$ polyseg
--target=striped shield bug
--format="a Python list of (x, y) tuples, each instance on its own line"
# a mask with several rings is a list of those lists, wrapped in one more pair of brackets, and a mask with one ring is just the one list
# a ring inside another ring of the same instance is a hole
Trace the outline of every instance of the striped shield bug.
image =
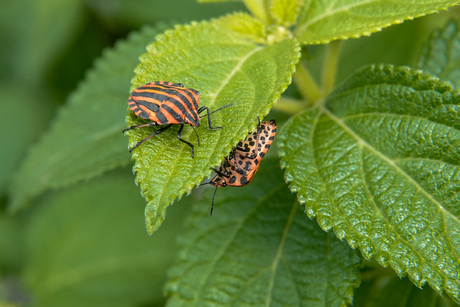
[[(210, 112), (208, 107), (204, 106), (198, 108), (199, 102), (199, 94), (198, 90), (185, 88), (181, 83), (177, 83), (161, 81), (154, 81), (139, 87), (133, 90), (128, 100), (128, 105), (135, 115), (143, 119), (151, 120), (151, 122), (126, 128), (121, 132), (137, 128), (155, 126), (164, 126), (134, 145), (129, 151), (130, 152), (152, 137), (163, 132), (175, 124), (181, 125), (177, 133), (177, 138), (192, 148), (192, 159), (194, 156), (194, 145), (191, 143), (181, 138), (184, 125), (187, 124), (193, 128), (197, 137), (198, 146), (200, 146), (199, 137), (194, 127), (200, 127), (200, 118), (204, 116), (208, 116), (208, 125), (209, 129), (219, 129), (223, 127), (212, 127), (210, 115), (215, 112), (221, 109), (233, 105), (231, 104), (222, 107), (212, 112)], [(207, 114), (200, 117), (200, 114), (206, 110)]]
[(255, 131), (249, 133), (244, 140), (240, 141), (231, 151), (218, 168), (211, 168), (215, 173), (214, 177), (207, 183), (216, 187), (213, 196), (210, 214), (212, 215), (214, 204), (214, 198), (218, 187), (224, 187), (229, 186), (240, 187), (249, 184), (252, 180), (259, 167), (261, 161), (267, 152), (273, 142), (276, 131), (276, 122), (272, 120), (260, 123), (260, 118), (258, 125)]

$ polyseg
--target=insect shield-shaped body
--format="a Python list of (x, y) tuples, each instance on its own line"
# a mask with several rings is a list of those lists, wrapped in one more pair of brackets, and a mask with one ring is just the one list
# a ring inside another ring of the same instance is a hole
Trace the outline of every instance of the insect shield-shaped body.
[(210, 113), (208, 107), (204, 106), (198, 109), (199, 103), (199, 94), (198, 90), (185, 88), (182, 84), (162, 81), (155, 81), (139, 87), (134, 90), (128, 100), (128, 105), (135, 115), (143, 119), (151, 120), (150, 123), (132, 126), (123, 130), (122, 132), (137, 128), (153, 126), (166, 126), (159, 129), (139, 142), (129, 150), (130, 152), (152, 137), (163, 132), (175, 124), (181, 125), (176, 135), (178, 139), (192, 148), (192, 157), (194, 157), (194, 146), (189, 142), (181, 138), (182, 131), (185, 124), (191, 125), (197, 136), (198, 146), (200, 146), (198, 135), (194, 127), (200, 127), (200, 113), (207, 111), (209, 129), (218, 129), (223, 127), (213, 127), (211, 123), (210, 114), (215, 112), (230, 105), (222, 107)]
[(276, 123), (274, 120), (260, 123), (260, 119), (256, 131), (250, 132), (246, 138), (238, 143), (220, 165), (218, 169), (213, 169), (216, 174), (208, 183), (216, 187), (212, 200), (211, 215), (214, 205), (214, 197), (218, 187), (224, 187), (229, 186), (240, 187), (249, 184), (252, 180), (260, 165), (261, 161), (270, 147), (276, 133)]

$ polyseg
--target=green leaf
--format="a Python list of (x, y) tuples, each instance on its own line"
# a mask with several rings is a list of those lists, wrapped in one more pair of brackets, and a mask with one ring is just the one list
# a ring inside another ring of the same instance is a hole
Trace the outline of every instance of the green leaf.
[(270, 24), (272, 22), (268, 7), (269, 6), (268, 1), (269, 0), (242, 0), (248, 10), (257, 18), (266, 24)]
[(47, 123), (51, 117), (52, 111), (52, 107), (48, 103), (47, 97), (40, 91), (24, 91), (24, 84), (17, 84), (13, 82), (0, 84), (0, 101), (13, 103), (3, 103), (0, 118), (1, 127), (0, 132), (0, 138), (5, 149), (0, 151), (0, 189), (0, 193), (5, 193), (7, 184), (9, 183), (11, 177), (23, 158), (30, 144), (36, 141), (42, 131), (46, 129)]
[(325, 104), (304, 112), (292, 118), (282, 129), (280, 150), (286, 179), (290, 184), (291, 190), (297, 192), (299, 201), (306, 205), (306, 213), (311, 217), (316, 217), (321, 227), (326, 230), (333, 228), (339, 238), (346, 238), (352, 247), (358, 247), (366, 258), (374, 257), (382, 266), (391, 266), (399, 276), (408, 275), (411, 281), (420, 287), (426, 282), (437, 291), (448, 293), (456, 302), (460, 302), (460, 258), (460, 245), (459, 200), (457, 194), (460, 189), (459, 162), (460, 123), (458, 119), (460, 98), (459, 92), (453, 91), (448, 83), (439, 81), (436, 77), (402, 67), (394, 67), (390, 65), (379, 65), (365, 68), (357, 72), (327, 98)]
[(431, 34), (430, 38), (423, 51), (417, 65), (427, 73), (436, 75), (440, 78), (447, 81), (451, 81), (458, 90), (460, 87), (460, 34), (458, 21), (452, 20), (447, 22), (443, 29), (437, 29)]
[(219, 4), (211, 3), (199, 3), (195, 0), (173, 0), (163, 1), (141, 0), (119, 0), (113, 5), (108, 5), (103, 1), (91, 1), (86, 3), (96, 10), (109, 22), (114, 26), (126, 25), (132, 28), (137, 28), (148, 24), (157, 23), (158, 21), (169, 22), (176, 20), (199, 20), (208, 19), (223, 15), (235, 11), (244, 11), (244, 5), (239, 1), (231, 1), (225, 2), (221, 0)]
[(14, 23), (21, 29), (21, 35), (14, 36), (15, 40), (19, 40), (19, 46), (15, 60), (21, 79), (34, 83), (39, 80), (42, 80), (44, 72), (47, 67), (71, 40), (81, 25), (82, 16), (84, 11), (84, 1), (80, 0), (61, 1), (59, 0), (35, 0), (31, 1), (12, 1), (12, 3), (17, 2), (13, 8), (15, 18), (20, 17), (21, 22)]
[(29, 155), (22, 164), (11, 186), (11, 200), (10, 209), (16, 210), (26, 205), (28, 200), (47, 189), (65, 186), (98, 175), (107, 170), (130, 163), (126, 141), (121, 132), (124, 127), (124, 120), (129, 94), (129, 81), (133, 74), (132, 70), (138, 60), (138, 56), (145, 50), (145, 46), (159, 30), (167, 27), (163, 25), (156, 29), (147, 28), (140, 33), (133, 35), (125, 42), (120, 42), (114, 50), (108, 50), (101, 59), (97, 61), (94, 68), (73, 95), (70, 96), (66, 105), (62, 107), (53, 124), (36, 146), (32, 148)]
[(204, 200), (195, 203), (194, 212), (186, 222), (187, 227), (180, 240), (182, 247), (179, 263), (169, 271), (170, 280), (165, 288), (169, 297), (168, 306), (344, 306), (351, 303), (353, 288), (359, 284), (359, 272), (357, 268), (362, 263), (358, 253), (336, 238), (333, 234), (324, 232), (305, 216), (294, 195), (290, 193), (282, 179), (282, 174), (279, 169), (278, 159), (265, 158), (252, 183), (244, 187), (219, 188), (216, 194), (213, 217), (208, 216), (214, 188), (206, 190)]
[(305, 0), (272, 0), (270, 4), (270, 10), (271, 14), (279, 25), (288, 26), (292, 25), (296, 23), (297, 17), (301, 6)]
[[(14, 272), (18, 271), (21, 266), (24, 255), (23, 245), (19, 243), (21, 243), (21, 233), (22, 225), (19, 220), (6, 215), (2, 212), (0, 215), (0, 275), (1, 276), (3, 272)], [(0, 288), (2, 288), (1, 283), (2, 283), (1, 279), (0, 280)]]
[(208, 3), (223, 2), (238, 1), (243, 1), (241, 0), (198, 0), (199, 3)]
[(23, 270), (25, 283), (34, 300), (33, 306), (68, 306), (163, 306), (162, 286), (166, 279), (166, 271), (175, 257), (177, 248), (171, 243), (182, 227), (184, 212), (188, 213), (187, 206), (171, 212), (173, 218), (153, 239), (146, 236), (142, 221), (142, 210), (143, 200), (140, 196), (137, 188), (132, 182), (131, 169), (125, 168), (108, 173), (104, 176), (52, 193), (47, 194), (34, 204), (33, 213), (27, 221), (25, 230), (26, 262)]
[(237, 33), (247, 37), (255, 42), (262, 43), (266, 43), (267, 37), (266, 29), (263, 23), (259, 20), (245, 13), (234, 13), (220, 18), (216, 21), (219, 25)]
[(342, 1), (306, 1), (301, 11), (295, 34), (303, 44), (320, 44), (327, 43), (333, 40), (338, 39), (356, 38), (362, 36), (368, 36), (372, 33), (380, 30), (385, 27), (403, 22), (405, 20), (444, 10), (451, 6), (459, 4), (457, 0), (409, 0), (381, 1), (355, 0), (346, 0)]
[(428, 287), (421, 289), (416, 287), (406, 278), (401, 279), (390, 270), (381, 268), (366, 268), (362, 273), (362, 281), (360, 287), (355, 290), (355, 294), (353, 300), (353, 307), (369, 306), (378, 307), (385, 307), (390, 306), (395, 307), (418, 306), (431, 307), (442, 306), (446, 307), (451, 306), (459, 306), (445, 296), (443, 297)]
[[(210, 173), (209, 168), (219, 164), (235, 144), (256, 127), (258, 115), (262, 118), (279, 98), (290, 82), (294, 68), (299, 56), (299, 46), (295, 39), (286, 40), (272, 45), (258, 45), (245, 37), (221, 27), (216, 23), (203, 22), (179, 27), (174, 30), (158, 36), (156, 42), (148, 46), (148, 53), (141, 56), (141, 63), (135, 70), (137, 74), (133, 81), (133, 89), (146, 83), (160, 80), (181, 83), (200, 92), (200, 105), (209, 107), (211, 111), (233, 102), (233, 105), (211, 115), (213, 124), (224, 129), (208, 130), (206, 118), (197, 130), (202, 147), (198, 147), (196, 137), (191, 127), (185, 126), (182, 138), (195, 144), (195, 158), (191, 158), (191, 148), (176, 138), (178, 127), (174, 127), (144, 143), (133, 151), (134, 167), (136, 174), (136, 181), (141, 188), (141, 192), (148, 202), (146, 209), (146, 221), (147, 231), (151, 234), (158, 228), (164, 219), (167, 206), (197, 185)], [(126, 134), (130, 135), (130, 143), (131, 147), (158, 129), (153, 127), (129, 130)], [(138, 125), (144, 122), (130, 111), (127, 117), (128, 126)]]

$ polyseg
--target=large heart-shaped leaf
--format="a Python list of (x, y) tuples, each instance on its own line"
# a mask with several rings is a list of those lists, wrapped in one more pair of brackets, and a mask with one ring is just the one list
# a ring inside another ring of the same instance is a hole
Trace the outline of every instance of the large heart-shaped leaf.
[(194, 213), (186, 220), (187, 227), (180, 240), (182, 247), (180, 261), (170, 272), (170, 281), (165, 289), (170, 297), (168, 306), (343, 306), (351, 302), (353, 289), (359, 282), (358, 266), (362, 263), (358, 253), (339, 240), (331, 233), (326, 233), (306, 217), (294, 196), (283, 181), (277, 158), (266, 158), (252, 183), (244, 187), (218, 188), (215, 200), (216, 204), (212, 218), (208, 214), (214, 189), (207, 189), (204, 199), (195, 202)]
[(365, 68), (359, 71), (329, 96), (324, 104), (299, 114), (288, 121), (282, 130), (280, 152), (286, 172), (286, 179), (290, 184), (291, 190), (297, 192), (299, 201), (305, 205), (307, 214), (316, 218), (323, 229), (333, 228), (339, 238), (345, 238), (352, 247), (358, 247), (366, 258), (374, 257), (380, 264), (391, 267), (401, 276), (407, 275), (419, 287), (426, 282), (437, 291), (448, 293), (456, 302), (460, 302), (460, 215), (458, 194), (460, 190), (460, 122), (460, 92), (452, 90), (450, 84), (434, 77), (405, 67), (395, 67), (388, 65), (379, 65)]

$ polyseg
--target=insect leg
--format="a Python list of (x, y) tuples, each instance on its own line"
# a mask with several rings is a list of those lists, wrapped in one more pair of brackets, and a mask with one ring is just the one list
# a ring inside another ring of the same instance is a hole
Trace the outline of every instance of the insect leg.
[(215, 110), (211, 112), (210, 112), (208, 107), (204, 106), (200, 107), (197, 111), (198, 114), (202, 113), (205, 109), (207, 112), (207, 114), (202, 116), (199, 117), (207, 116), (208, 118), (208, 127), (211, 129), (220, 129), (223, 127), (213, 127), (211, 123), (211, 120), (210, 115), (222, 109), (233, 105), (233, 102), (232, 104), (226, 105)]
[(230, 176), (231, 175), (225, 174), (221, 172), (215, 168), (209, 168), (212, 170), (218, 175), (222, 177), (224, 177), (229, 178)]
[(220, 129), (223, 127), (213, 127), (211, 121), (210, 114), (211, 114), (208, 107), (204, 106), (201, 107), (197, 110), (198, 114), (201, 113), (206, 110), (207, 112), (208, 125), (209, 129)]
[(191, 143), (181, 138), (182, 131), (184, 126), (184, 124), (182, 124), (179, 129), (177, 134), (177, 138), (181, 141), (190, 146), (192, 150), (192, 158), (194, 158), (194, 145)]
[(155, 122), (149, 122), (151, 123), (144, 124), (133, 126), (131, 126), (123, 130), (122, 131), (123, 134), (125, 131), (137, 128), (143, 127), (154, 126), (158, 124)]
[[(157, 130), (153, 133), (147, 137), (140, 141), (133, 147), (128, 151), (131, 152), (135, 149), (135, 148), (139, 146), (144, 142), (154, 136), (165, 131), (166, 130), (172, 126), (170, 125), (168, 125), (162, 128)], [(139, 125), (142, 126), (146, 126), (144, 125)]]

